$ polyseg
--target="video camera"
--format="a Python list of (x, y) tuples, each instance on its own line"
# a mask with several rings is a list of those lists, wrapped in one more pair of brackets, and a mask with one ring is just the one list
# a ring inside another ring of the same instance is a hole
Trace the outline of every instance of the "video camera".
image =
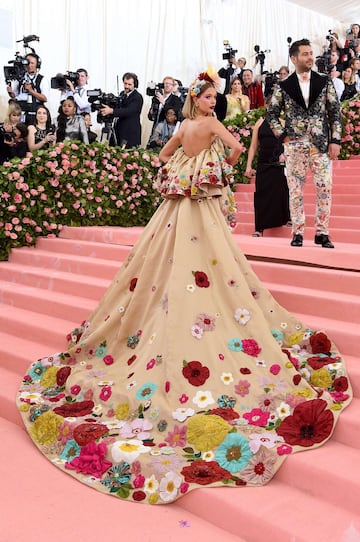
[(222, 56), (223, 59), (226, 60), (230, 61), (231, 57), (232, 59), (238, 51), (232, 48), (228, 40), (224, 40), (223, 43), (224, 46), (226, 51)]
[(79, 74), (80, 73), (76, 72), (67, 71), (66, 74), (58, 73), (56, 76), (51, 78), (51, 88), (54, 89), (65, 91), (68, 87), (67, 85), (66, 80), (70, 80), (73, 84), (76, 87), (79, 81)]
[(113, 119), (113, 115), (102, 115), (100, 111), (102, 106), (106, 105), (114, 109), (115, 109), (118, 104), (118, 98), (114, 94), (110, 93), (104, 93), (99, 89), (94, 89), (92, 90), (88, 90), (87, 93), (88, 100), (91, 105), (91, 111), (93, 112), (97, 111), (97, 123), (111, 123)]
[[(4, 76), (7, 85), (11, 85), (11, 81), (18, 81), (20, 85), (22, 83), (27, 70), (26, 69), (28, 62), (26, 55), (31, 53), (25, 51), (24, 57), (17, 51), (15, 54), (15, 59), (8, 61), (9, 66), (3, 66)], [(33, 54), (36, 54), (34, 48), (30, 47), (28, 44), (33, 41), (39, 41), (39, 37), (35, 35), (30, 35), (28, 36), (24, 36), (21, 40), (17, 40), (16, 43), (23, 42), (24, 47), (30, 49)]]
[(330, 52), (325, 52), (322, 56), (317, 56), (315, 60), (315, 64), (317, 67), (319, 73), (325, 74), (329, 74), (334, 67), (335, 66), (334, 64), (330, 64)]
[(265, 98), (272, 94), (274, 89), (274, 86), (278, 83), (279, 79), (279, 71), (274, 71), (276, 72), (264, 72), (265, 76), (264, 87), (264, 96)]
[(162, 92), (164, 88), (164, 84), (162, 83), (155, 83), (152, 81), (150, 82), (149, 82), (147, 87), (146, 90), (146, 95), (154, 97), (155, 95), (156, 97), (156, 93), (160, 92), (162, 95)]
[(0, 127), (0, 132), (3, 138), (4, 142), (6, 142), (10, 143), (11, 142), (15, 139), (15, 135), (14, 131), (8, 132), (5, 130), (3, 126)]

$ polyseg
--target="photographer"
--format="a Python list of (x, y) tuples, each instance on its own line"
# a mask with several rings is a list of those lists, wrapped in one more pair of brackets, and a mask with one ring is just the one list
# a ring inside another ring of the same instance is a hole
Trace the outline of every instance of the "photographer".
[(174, 95), (173, 91), (174, 89), (174, 78), (170, 76), (166, 76), (163, 80), (163, 83), (155, 86), (155, 89), (150, 88), (150, 85), (147, 89), (147, 95), (153, 95), (152, 102), (148, 115), (148, 120), (153, 121), (152, 134), (158, 123), (165, 119), (165, 113), (168, 108), (171, 107), (175, 108), (177, 112), (180, 112), (182, 108), (182, 103), (179, 97)]
[(124, 89), (120, 94), (114, 108), (108, 105), (102, 104), (100, 112), (103, 117), (114, 117), (112, 132), (110, 138), (109, 144), (112, 146), (124, 146), (127, 148), (138, 147), (141, 143), (141, 129), (140, 116), (143, 104), (143, 96), (137, 91), (138, 85), (138, 78), (134, 73), (126, 72), (122, 78)]
[(91, 107), (87, 97), (88, 81), (89, 78), (87, 70), (80, 68), (75, 71), (76, 76), (72, 79), (65, 76), (66, 90), (61, 89), (61, 101), (70, 96), (73, 96), (75, 102), (77, 107), (77, 114), (81, 114), (85, 112), (90, 113)]
[(5, 116), (4, 121), (0, 126), (0, 164), (1, 164), (8, 159), (9, 152), (9, 148), (5, 141), (9, 141), (14, 135), (14, 130), (16, 126), (19, 122), (21, 117), (21, 108), (16, 102), (12, 101), (9, 105)]
[(28, 126), (24, 123), (18, 122), (14, 127), (12, 132), (8, 132), (3, 134), (3, 141), (4, 147), (2, 150), (2, 163), (16, 157), (20, 158), (24, 158), (29, 150), (27, 143)]
[(35, 112), (38, 105), (47, 102), (47, 98), (46, 94), (47, 90), (47, 85), (43, 77), (39, 72), (41, 61), (37, 54), (33, 53), (30, 53), (25, 56), (27, 62), (26, 71), (22, 79), (9, 82), (7, 89), (9, 96), (16, 99), (25, 115), (25, 122), (27, 125), (35, 123)]
[(241, 71), (241, 75), (246, 62), (246, 59), (244, 64), (242, 59), (236, 60), (235, 55), (238, 51), (232, 48), (228, 41), (224, 39), (224, 45), (226, 52), (222, 54), (223, 60), (228, 60), (227, 66), (223, 67), (218, 70), (218, 74), (220, 78), (225, 79), (225, 83), (224, 94), (228, 94), (230, 91), (232, 81)]

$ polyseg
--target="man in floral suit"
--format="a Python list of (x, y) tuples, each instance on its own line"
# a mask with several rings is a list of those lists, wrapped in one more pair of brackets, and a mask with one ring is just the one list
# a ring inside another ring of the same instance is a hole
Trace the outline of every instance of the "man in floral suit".
[[(336, 160), (340, 151), (341, 133), (341, 125), (340, 106), (333, 83), (328, 76), (312, 71), (314, 61), (313, 52), (309, 40), (303, 39), (292, 43), (289, 53), (296, 70), (275, 89), (269, 105), (267, 119), (275, 135), (283, 139), (290, 198), (290, 211), (292, 223), (292, 246), (302, 247), (305, 227), (305, 217), (303, 199), (303, 191), (308, 168), (312, 172), (316, 193), (315, 234), (314, 243), (325, 248), (335, 248), (329, 237), (328, 225), (330, 217), (332, 182), (332, 160)], [(283, 111), (285, 115), (285, 127), (280, 119)]]

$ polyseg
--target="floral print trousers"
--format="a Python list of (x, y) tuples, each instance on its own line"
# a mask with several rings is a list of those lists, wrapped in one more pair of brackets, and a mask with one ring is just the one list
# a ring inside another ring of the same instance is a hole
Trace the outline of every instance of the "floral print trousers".
[(303, 194), (307, 172), (310, 167), (312, 173), (316, 194), (315, 225), (316, 234), (328, 234), (328, 226), (330, 217), (331, 203), (332, 179), (332, 163), (327, 153), (320, 153), (316, 147), (310, 142), (306, 141), (294, 141), (284, 144), (284, 152), (286, 163), (286, 172), (289, 191), (290, 203), (290, 211), (292, 223), (292, 233), (304, 235), (305, 226), (305, 216)]

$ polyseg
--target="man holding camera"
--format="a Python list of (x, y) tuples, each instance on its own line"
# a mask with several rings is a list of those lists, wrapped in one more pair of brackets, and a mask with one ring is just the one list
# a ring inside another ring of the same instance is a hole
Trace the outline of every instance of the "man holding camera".
[(47, 85), (43, 77), (39, 72), (41, 62), (38, 56), (34, 53), (30, 53), (26, 55), (27, 66), (26, 64), (26, 73), (21, 81), (16, 80), (7, 86), (7, 91), (10, 97), (16, 99), (20, 106), (23, 113), (25, 122), (27, 125), (34, 124), (36, 110), (39, 105), (47, 102), (47, 98), (46, 94), (47, 90)]
[(62, 91), (61, 101), (72, 95), (77, 106), (76, 114), (90, 113), (91, 107), (87, 97), (88, 71), (80, 67), (76, 72), (77, 76), (75, 81), (69, 78), (65, 78), (67, 89)]
[(112, 146), (119, 146), (127, 148), (139, 147), (141, 143), (141, 126), (140, 117), (143, 104), (143, 96), (137, 91), (138, 85), (138, 78), (134, 73), (126, 72), (122, 78), (124, 89), (120, 94), (117, 100), (117, 104), (114, 108), (108, 105), (102, 104), (100, 110), (102, 117), (114, 117), (113, 125), (109, 143)]

